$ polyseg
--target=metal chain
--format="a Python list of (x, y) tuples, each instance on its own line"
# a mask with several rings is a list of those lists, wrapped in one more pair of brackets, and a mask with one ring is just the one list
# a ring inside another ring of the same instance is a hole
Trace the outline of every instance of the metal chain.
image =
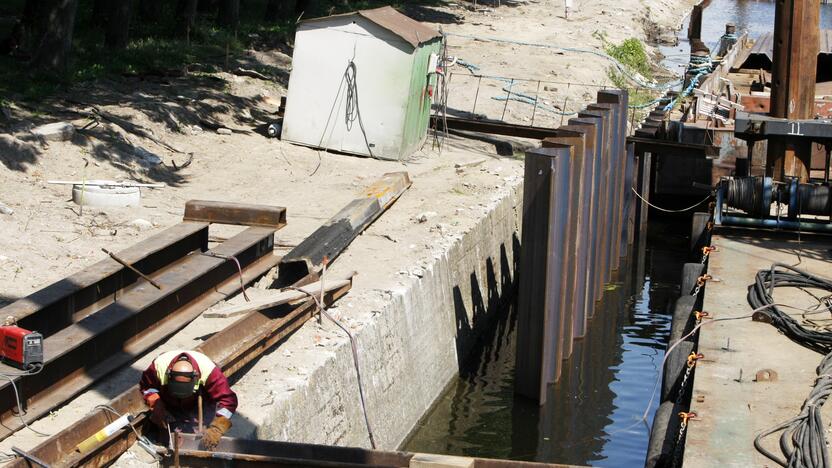
[(687, 386), (692, 371), (696, 364), (696, 361), (704, 357), (704, 355), (693, 352), (688, 356), (686, 370), (679, 388), (675, 402), (677, 405), (681, 404), (684, 392)]
[(680, 412), (678, 414), (682, 421), (681, 422), (674, 450), (674, 453), (671, 465), (671, 467), (678, 467), (682, 450), (682, 441), (683, 441), (687, 426), (689, 420), (695, 418), (696, 414), (692, 412)]
[(710, 253), (718, 250), (716, 246), (706, 246), (701, 248), (703, 253), (700, 263), (704, 265)]
[(697, 296), (701, 290), (701, 289), (705, 284), (708, 280), (712, 279), (711, 275), (705, 274), (704, 274), (697, 279), (696, 285), (693, 290), (692, 294), (693, 296)]

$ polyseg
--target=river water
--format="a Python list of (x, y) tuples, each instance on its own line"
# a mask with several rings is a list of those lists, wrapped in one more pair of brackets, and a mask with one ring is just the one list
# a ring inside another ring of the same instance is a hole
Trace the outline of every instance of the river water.
[(669, 224), (656, 221), (652, 223), (642, 248), (634, 247), (615, 282), (608, 285), (586, 338), (576, 343), (573, 355), (560, 381), (551, 387), (547, 406), (541, 407), (513, 396), (514, 338), (512, 316), (507, 316), (495, 329), (493, 338), (485, 343), (473, 362), (468, 363), (403, 448), (412, 451), (599, 466), (638, 466), (643, 464), (654, 405), (646, 423), (639, 422), (658, 376), (670, 325), (669, 311), (679, 292), (679, 281), (688, 243), (680, 228), (688, 223)]
[[(725, 31), (725, 24), (730, 22), (736, 25), (737, 33), (747, 32), (750, 39), (756, 39), (760, 34), (773, 31), (775, 2), (763, 0), (711, 0), (707, 7), (703, 10), (702, 29), (701, 33), (702, 39), (711, 50), (715, 52), (720, 39)], [(687, 39), (688, 17), (678, 34), (680, 42), (675, 46), (662, 46), (658, 48), (665, 58), (662, 63), (666, 67), (681, 74), (688, 62), (690, 49)], [(820, 28), (825, 29), (832, 29), (832, 3), (820, 4)]]
[[(513, 312), (505, 315), (492, 331), (472, 362), (468, 363), (426, 416), (402, 448), (411, 451), (583, 465), (626, 467), (643, 466), (655, 402), (647, 413), (647, 421), (642, 420), (658, 376), (670, 326), (669, 312), (679, 292), (679, 281), (688, 245), (685, 236), (687, 222), (670, 223), (653, 219), (642, 245), (634, 247), (616, 282), (609, 285), (585, 339), (576, 344), (573, 355), (559, 383), (551, 387), (547, 406), (541, 407), (513, 396), (514, 349)], [(770, 1), (742, 0), (712, 0), (703, 13), (702, 39), (714, 50), (727, 22), (736, 23), (738, 32), (747, 31), (751, 39), (773, 29), (774, 3)], [(681, 73), (689, 58), (686, 22), (679, 32), (679, 45), (659, 48), (665, 56), (664, 65)], [(821, 28), (832, 29), (832, 4), (821, 4)]]

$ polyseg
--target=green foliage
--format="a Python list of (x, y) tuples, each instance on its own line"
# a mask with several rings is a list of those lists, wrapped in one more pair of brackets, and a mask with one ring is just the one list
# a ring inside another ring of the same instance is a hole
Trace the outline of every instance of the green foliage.
[(624, 65), (634, 71), (649, 79), (652, 75), (650, 62), (644, 46), (642, 42), (635, 38), (630, 38), (625, 40), (619, 45), (608, 43), (604, 45), (606, 53), (617, 60)]

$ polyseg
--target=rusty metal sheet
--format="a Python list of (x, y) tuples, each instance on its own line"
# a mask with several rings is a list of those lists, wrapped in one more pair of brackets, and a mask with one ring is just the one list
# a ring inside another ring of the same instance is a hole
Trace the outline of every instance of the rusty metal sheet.
[[(602, 265), (601, 269), (603, 277), (602, 285), (611, 281), (614, 262), (613, 255), (613, 234), (616, 222), (614, 208), (616, 204), (614, 186), (610, 183), (604, 183), (603, 218), (605, 222), (602, 227)], [(611, 181), (615, 175), (615, 155), (614, 136), (616, 125), (615, 115), (610, 104), (599, 104), (588, 105), (584, 115), (593, 114), (593, 116), (601, 116), (604, 121), (604, 137), (602, 167), (605, 181)]]
[[(57, 332), (44, 340), (44, 363), (41, 371), (33, 375), (13, 377), (27, 402), (27, 421), (34, 420), (81, 392), (99, 378), (136, 358), (148, 349), (177, 330), (165, 326), (171, 318), (181, 313), (181, 307), (197, 299), (208, 290), (238, 274), (236, 264), (226, 259), (195, 252), (152, 278), (162, 285), (162, 289), (156, 289), (143, 280), (137, 281), (137, 286), (97, 313), (89, 316)], [(274, 230), (270, 228), (251, 227), (210, 251), (212, 254), (236, 258), (242, 267), (246, 267), (259, 258), (272, 252)], [(22, 427), (21, 420), (12, 412), (16, 404), (11, 383), (6, 381), (0, 384), (0, 438), (4, 438)]]
[(570, 146), (553, 143), (548, 147), (529, 151), (526, 155), (524, 174), (522, 248), (519, 267), (517, 342), (522, 344), (516, 350), (515, 392), (541, 403), (545, 402), (547, 381), (557, 380), (562, 370), (562, 311), (560, 305), (562, 290), (563, 265), (561, 251), (565, 246), (567, 197), (558, 196), (556, 189), (568, 184)]
[[(767, 114), (770, 110), (770, 96), (761, 96), (741, 95), (740, 102), (748, 113), (758, 113)], [(823, 118), (827, 118), (832, 117), (832, 101), (828, 100), (816, 100), (814, 112)]]
[(286, 225), (286, 209), (282, 207), (267, 206), (267, 205), (235, 203), (199, 200), (191, 200), (186, 203), (183, 219), (187, 221), (262, 227), (268, 227), (277, 230)]
[[(137, 275), (108, 257), (82, 270), (41, 289), (0, 309), (0, 317), (13, 316), (21, 327), (40, 332), (45, 338), (112, 302), (114, 293), (136, 282)], [(183, 222), (119, 252), (118, 256), (146, 274), (151, 274), (193, 251), (206, 250), (208, 245), (208, 224)]]

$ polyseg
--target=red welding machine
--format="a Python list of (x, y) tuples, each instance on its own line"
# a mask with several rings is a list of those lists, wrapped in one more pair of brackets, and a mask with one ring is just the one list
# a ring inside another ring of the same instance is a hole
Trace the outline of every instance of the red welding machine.
[(43, 363), (43, 338), (40, 333), (34, 332), (12, 325), (4, 325), (0, 327), (0, 360), (23, 369), (28, 369), (34, 365)]

